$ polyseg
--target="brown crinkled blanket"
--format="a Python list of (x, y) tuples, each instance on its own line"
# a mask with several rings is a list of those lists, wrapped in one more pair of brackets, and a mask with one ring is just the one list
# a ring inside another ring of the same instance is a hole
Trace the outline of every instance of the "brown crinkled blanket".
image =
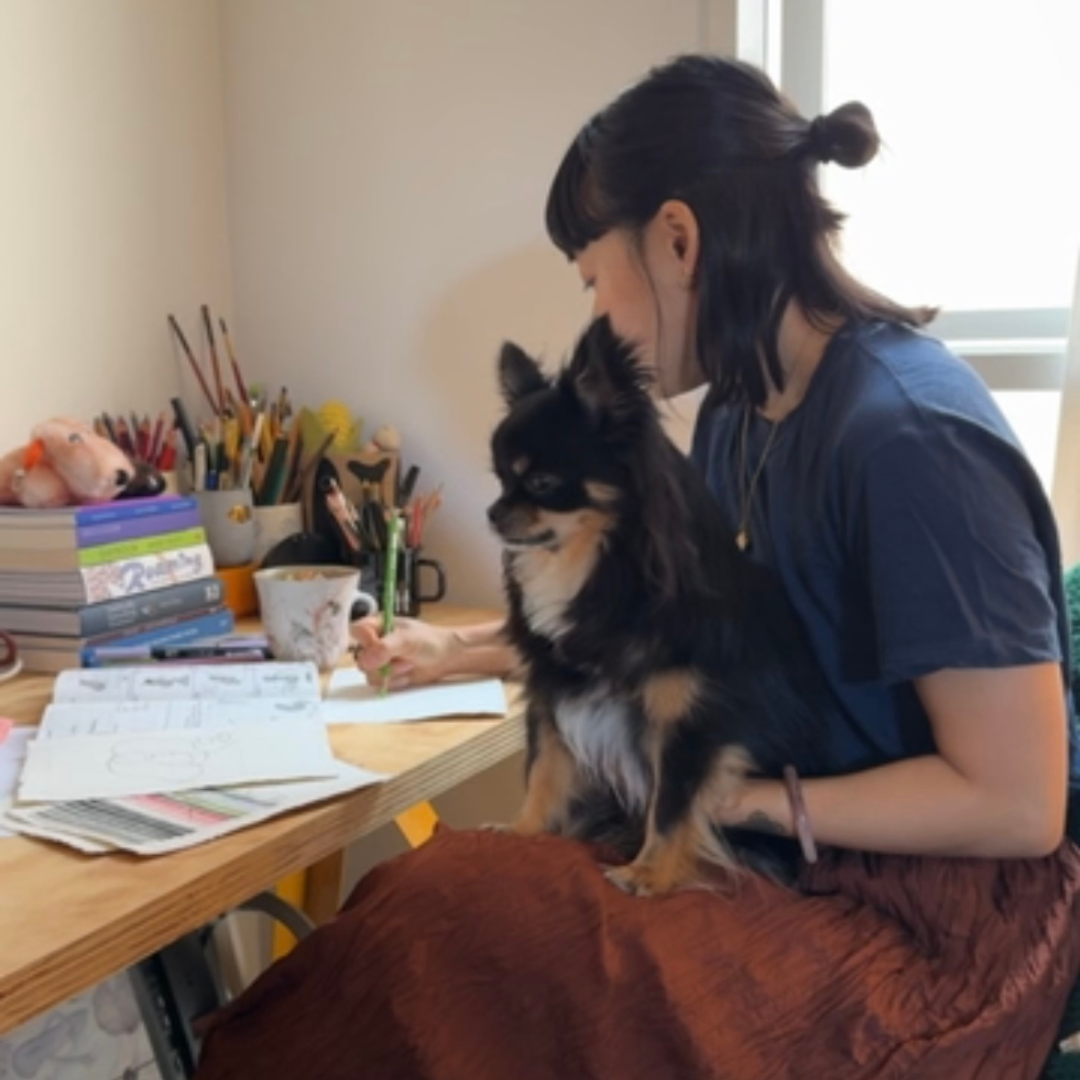
[(442, 830), (428, 845), (373, 870), (356, 888), (341, 914), (268, 971), (217, 1019), (207, 1040), (197, 1080), (691, 1080), (862, 1080), (1023, 1080), (1039, 1076), (1080, 962), (1080, 851), (1067, 843), (1051, 858), (1014, 861), (922, 859), (831, 853), (803, 874), (803, 895), (754, 877), (731, 897), (699, 890), (657, 900), (627, 897), (604, 880), (591, 849), (561, 838), (522, 840), (500, 834)]

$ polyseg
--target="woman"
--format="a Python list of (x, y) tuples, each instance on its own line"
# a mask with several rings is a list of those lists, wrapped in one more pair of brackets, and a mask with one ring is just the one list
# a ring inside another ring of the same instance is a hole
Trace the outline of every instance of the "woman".
[[(1055, 527), (1041, 487), (988, 393), (967, 368), (917, 329), (929, 313), (894, 304), (850, 278), (832, 251), (840, 219), (819, 195), (817, 164), (864, 165), (878, 148), (871, 114), (855, 103), (807, 123), (757, 70), (718, 58), (684, 57), (654, 71), (587, 124), (566, 154), (549, 195), (547, 227), (619, 333), (636, 341), (665, 397), (708, 383), (692, 453), (747, 551), (779, 573), (845, 713), (829, 740), (830, 775), (804, 782), (805, 809), (826, 858), (803, 872), (797, 892), (759, 882), (729, 898), (700, 893), (633, 901), (606, 887), (589, 853), (568, 841), (448, 833), (363, 881), (340, 919), (266, 976), (218, 1026), (209, 1044), (205, 1076), (234, 1075), (260, 1038), (271, 1038), (274, 1075), (289, 1075), (283, 1057), (321, 1046), (318, 1076), (501, 1077), (1037, 1077), (1080, 960), (1070, 922), (1080, 908), (1080, 857), (1063, 835), (1070, 770), (1064, 605)], [(373, 622), (357, 626), (361, 667), (373, 673), (389, 662), (397, 686), (466, 673), (508, 673), (514, 661), (495, 624), (453, 631), (407, 622), (381, 641)], [(729, 825), (796, 831), (782, 783), (749, 782), (725, 811)], [(345, 974), (333, 1008), (314, 989), (320, 964)]]

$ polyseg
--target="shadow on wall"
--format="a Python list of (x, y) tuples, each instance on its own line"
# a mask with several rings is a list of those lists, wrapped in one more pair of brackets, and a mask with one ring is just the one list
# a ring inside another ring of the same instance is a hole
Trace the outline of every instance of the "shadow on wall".
[[(441, 299), (420, 330), (414, 370), (422, 387), (406, 438), (418, 460), (430, 463), (444, 484), (444, 511), (433, 522), (427, 544), (448, 565), (451, 601), (485, 606), (502, 605), (499, 548), (487, 527), (486, 508), (498, 492), (490, 468), (489, 445), (491, 433), (504, 412), (495, 376), (497, 356), (503, 341), (509, 338), (540, 359), (550, 372), (563, 362), (591, 315), (591, 298), (582, 291), (576, 269), (546, 241), (538, 241), (460, 279)], [(696, 391), (663, 405), (666, 428), (675, 442), (686, 450), (701, 394)]]
[[(452, 601), (474, 604), (501, 604), (499, 549), (487, 527), (486, 508), (498, 492), (490, 469), (489, 440), (503, 412), (497, 385), (496, 359), (503, 340), (510, 339), (542, 357), (553, 370), (561, 361), (590, 313), (573, 268), (548, 243), (539, 241), (460, 279), (441, 299), (421, 329), (414, 369), (424, 388), (420, 397), (425, 403), (406, 436), (418, 459), (431, 463), (444, 483), (444, 511), (433, 522), (428, 544), (448, 566)], [(453, 448), (453, 460), (447, 460), (447, 448)], [(427, 416), (428, 424), (418, 423), (419, 416)]]

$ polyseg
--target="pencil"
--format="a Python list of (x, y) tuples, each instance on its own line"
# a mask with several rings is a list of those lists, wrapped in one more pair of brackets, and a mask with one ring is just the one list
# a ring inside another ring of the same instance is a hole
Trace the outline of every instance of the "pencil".
[(181, 328), (173, 315), (169, 313), (168, 322), (180, 343), (188, 361), (205, 396), (215, 414), (219, 411), (208, 385), (190, 348)]
[(288, 440), (279, 436), (274, 441), (272, 452), (264, 474), (263, 483), (257, 503), (264, 506), (274, 505), (280, 500), (285, 480), (285, 471), (287, 464)]
[(203, 304), (201, 309), (208, 341), (217, 400), (219, 413), (224, 410), (225, 404), (222, 381), (210, 314), (208, 305)]
[[(383, 591), (383, 637), (393, 630), (397, 590), (398, 559), (400, 547), (401, 531), (401, 524), (399, 516), (395, 510), (388, 513), (387, 528), (387, 541), (384, 566)], [(386, 664), (381, 670), (382, 684), (380, 693), (384, 694), (388, 691), (390, 676), (390, 665)]]

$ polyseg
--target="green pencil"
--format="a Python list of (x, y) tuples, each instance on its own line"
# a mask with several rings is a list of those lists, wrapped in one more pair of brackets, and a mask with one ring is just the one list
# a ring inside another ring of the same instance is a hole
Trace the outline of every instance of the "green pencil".
[[(394, 615), (396, 603), (398, 563), (401, 535), (401, 516), (394, 510), (388, 514), (387, 527), (387, 541), (385, 553), (382, 602), (383, 610), (383, 635), (390, 633), (394, 625)], [(387, 693), (390, 676), (390, 665), (386, 664), (381, 671), (382, 681), (381, 693)]]

